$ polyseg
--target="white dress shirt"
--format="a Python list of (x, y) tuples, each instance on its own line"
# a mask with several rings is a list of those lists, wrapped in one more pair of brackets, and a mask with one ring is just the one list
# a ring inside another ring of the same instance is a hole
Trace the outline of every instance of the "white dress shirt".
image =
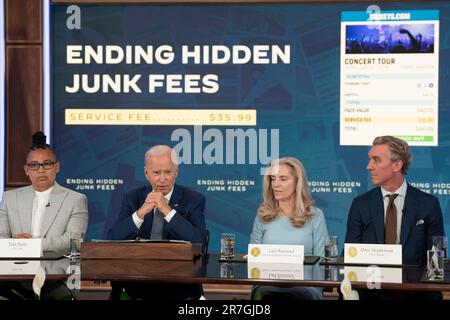
[(403, 180), (403, 182), (401, 186), (394, 192), (390, 192), (385, 189), (381, 187), (382, 197), (383, 195), (384, 207), (384, 216), (386, 220), (386, 213), (389, 202), (389, 197), (386, 196), (394, 193), (398, 195), (395, 199), (394, 202), (396, 208), (397, 214), (397, 235), (396, 244), (400, 244), (400, 239), (401, 227), (402, 217), (405, 199), (406, 196), (407, 186), (406, 180)]
[[(132, 214), (132, 218), (134, 223), (139, 230), (144, 221), (144, 219), (142, 219), (137, 215), (137, 211), (136, 211)], [(170, 221), (176, 213), (176, 211), (177, 210), (173, 209), (163, 218), (169, 223)], [(173, 186), (169, 193), (167, 193), (164, 197), (166, 200), (168, 204), (169, 202), (174, 189)], [(156, 208), (152, 211), (156, 210)]]
[(45, 212), (45, 208), (49, 206), (49, 199), (53, 186), (47, 190), (42, 192), (34, 191), (34, 195), (32, 213), (31, 234), (33, 238), (42, 238), (41, 233), (42, 218)]

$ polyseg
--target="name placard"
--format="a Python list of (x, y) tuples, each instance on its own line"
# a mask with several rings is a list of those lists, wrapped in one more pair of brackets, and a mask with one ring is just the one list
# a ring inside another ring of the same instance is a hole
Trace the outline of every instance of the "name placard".
[(257, 279), (273, 279), (296, 280), (304, 280), (304, 267), (302, 263), (269, 263), (265, 262), (261, 263), (253, 262), (249, 262), (247, 266), (248, 270), (248, 278)]
[(248, 249), (248, 262), (260, 262), (283, 263), (298, 263), (303, 264), (304, 258), (304, 245), (285, 245), (253, 244), (249, 244)]
[(35, 261), (0, 261), (0, 275), (35, 275), (38, 268), (41, 264), (41, 261), (37, 260), (33, 260)]
[(402, 245), (372, 244), (366, 244), (344, 243), (344, 263), (368, 264), (387, 265), (402, 265)]
[(0, 258), (40, 258), (42, 255), (42, 239), (0, 239)]
[(357, 282), (365, 282), (374, 286), (378, 284), (380, 285), (383, 283), (402, 283), (402, 268), (389, 267), (367, 266), (368, 267), (344, 266), (344, 273), (350, 281)]

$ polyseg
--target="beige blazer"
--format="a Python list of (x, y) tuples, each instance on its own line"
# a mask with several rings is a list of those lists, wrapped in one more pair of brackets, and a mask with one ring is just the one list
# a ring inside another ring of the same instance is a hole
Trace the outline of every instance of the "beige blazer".
[[(43, 238), (43, 251), (69, 251), (69, 237), (71, 233), (81, 234), (86, 232), (88, 221), (87, 196), (61, 186), (55, 182), (55, 183), (49, 198), (49, 203), (42, 218), (41, 232), (40, 237)], [(5, 192), (0, 207), (0, 238), (10, 238), (18, 234), (23, 233), (31, 234), (32, 211), (34, 192), (33, 186), (29, 186)]]

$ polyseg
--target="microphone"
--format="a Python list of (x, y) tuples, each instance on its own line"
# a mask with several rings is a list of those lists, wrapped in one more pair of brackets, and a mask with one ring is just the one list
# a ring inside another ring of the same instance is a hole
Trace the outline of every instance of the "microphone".
[(50, 207), (50, 202), (49, 202), (44, 206), (46, 207)]

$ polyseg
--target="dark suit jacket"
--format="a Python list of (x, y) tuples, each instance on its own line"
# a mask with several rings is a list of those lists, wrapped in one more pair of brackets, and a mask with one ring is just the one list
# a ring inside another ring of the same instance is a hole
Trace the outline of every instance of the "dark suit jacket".
[[(400, 244), (402, 245), (403, 259), (403, 264), (426, 265), (426, 251), (432, 247), (432, 237), (445, 234), (441, 209), (437, 198), (431, 195), (417, 189), (408, 184), (407, 189), (404, 206), (401, 224)], [(347, 223), (347, 233), (345, 239), (345, 243), (363, 243), (384, 244), (384, 208), (381, 188), (377, 187), (355, 198), (351, 206)]]
[[(175, 185), (169, 204), (171, 208), (176, 210), (176, 213), (168, 224), (165, 220), (162, 235), (163, 239), (184, 240), (194, 243), (201, 243), (206, 246), (206, 229), (204, 213), (205, 205), (205, 200), (204, 196), (197, 192), (179, 185)], [(150, 239), (153, 220), (153, 214), (148, 214), (144, 217), (144, 221), (139, 230), (132, 219), (132, 214), (143, 204), (148, 193), (152, 191), (152, 186), (145, 186), (140, 188), (129, 191), (124, 196), (120, 213), (117, 220), (111, 229), (107, 232), (107, 239), (112, 240), (134, 239), (137, 237)], [(179, 284), (165, 283), (161, 284), (133, 283), (112, 282), (112, 292), (111, 296), (113, 300), (119, 299), (123, 287), (132, 299), (159, 300), (178, 300), (192, 298), (199, 298), (203, 293), (202, 286), (195, 284)]]
[[(194, 243), (200, 243), (204, 244), (206, 240), (206, 230), (204, 213), (205, 203), (205, 199), (203, 195), (193, 190), (175, 184), (171, 198), (168, 205), (177, 212), (173, 217), (169, 223), (164, 221), (163, 234), (163, 239), (184, 240)], [(134, 239), (137, 237), (150, 239), (153, 220), (153, 214), (148, 214), (144, 217), (144, 221), (140, 229), (137, 228), (132, 218), (132, 214), (143, 204), (148, 193), (152, 191), (152, 186), (146, 186), (129, 191), (124, 196), (122, 206), (117, 220), (107, 234), (107, 239), (112, 240)]]

